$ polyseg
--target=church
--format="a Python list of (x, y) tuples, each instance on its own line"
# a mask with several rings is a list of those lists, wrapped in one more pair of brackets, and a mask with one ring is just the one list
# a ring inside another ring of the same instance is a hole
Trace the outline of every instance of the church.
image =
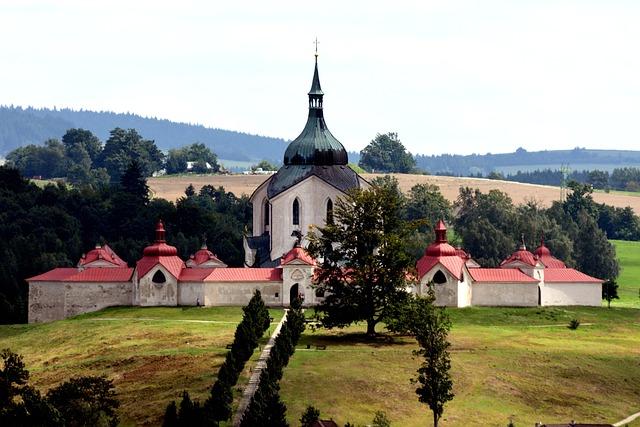
[[(311, 225), (324, 223), (332, 218), (334, 202), (350, 189), (366, 188), (370, 185), (347, 165), (348, 157), (345, 148), (328, 130), (323, 113), (323, 92), (321, 88), (316, 54), (315, 66), (309, 98), (308, 119), (300, 135), (290, 143), (285, 152), (283, 166), (259, 186), (250, 197), (253, 208), (252, 235), (244, 238), (245, 268), (230, 268), (203, 243), (203, 247), (184, 262), (175, 247), (167, 244), (163, 222), (159, 221), (155, 229), (155, 241), (146, 248), (134, 268), (129, 267), (108, 245), (98, 245), (83, 256), (75, 267), (54, 269), (29, 279), (28, 323), (53, 321), (113, 306), (244, 306), (257, 288), (268, 306), (288, 306), (295, 296), (302, 295), (306, 306), (316, 305), (323, 297), (312, 288), (312, 280), (317, 264), (304, 250), (304, 233)], [(567, 267), (552, 255), (543, 243), (533, 254), (523, 246), (497, 268), (483, 268), (461, 249), (454, 248), (446, 242), (446, 225), (441, 220), (435, 227), (436, 239), (417, 263), (419, 283), (410, 289), (414, 294), (425, 294), (428, 284), (435, 284), (437, 304), (458, 307), (472, 306), (600, 305), (602, 281)]]

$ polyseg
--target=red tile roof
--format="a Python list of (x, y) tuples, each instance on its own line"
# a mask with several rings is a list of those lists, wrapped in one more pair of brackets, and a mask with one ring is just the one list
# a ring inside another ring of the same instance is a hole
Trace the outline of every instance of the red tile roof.
[(533, 253), (540, 258), (538, 259), (548, 268), (564, 268), (566, 267), (565, 263), (558, 259), (553, 256), (548, 248), (544, 245), (543, 241), (540, 246)]
[(204, 281), (235, 282), (243, 282), (280, 281), (282, 280), (281, 269), (277, 268), (216, 268)]
[(136, 266), (139, 279), (145, 275), (155, 266), (159, 264), (163, 266), (166, 270), (176, 278), (179, 278), (182, 270), (186, 267), (182, 259), (177, 256), (148, 256), (146, 255), (138, 261)]
[(416, 265), (417, 272), (420, 279), (432, 269), (436, 265), (440, 264), (455, 277), (460, 281), (462, 277), (462, 270), (466, 260), (456, 255), (450, 256), (432, 257), (434, 256), (425, 255), (419, 259)]
[(45, 273), (27, 279), (27, 281), (77, 282), (130, 282), (134, 270), (131, 268), (91, 268), (80, 270), (77, 268), (56, 268)]
[(519, 270), (514, 268), (470, 268), (468, 270), (474, 282), (512, 283), (537, 283), (538, 281)]
[(281, 261), (281, 265), (285, 265), (295, 260), (301, 261), (309, 265), (316, 265), (315, 259), (308, 254), (306, 250), (298, 246), (296, 246), (283, 256)]
[(187, 268), (183, 270), (179, 278), (180, 282), (254, 282), (281, 281), (281, 269), (277, 268), (230, 268)]
[(203, 281), (213, 272), (215, 268), (186, 268), (181, 271), (179, 278), (179, 281), (184, 282), (199, 282)]
[(218, 264), (225, 265), (214, 253), (209, 250), (206, 245), (203, 245), (201, 249), (199, 250), (190, 258), (196, 266), (210, 261)]
[(116, 266), (123, 267), (127, 268), (127, 263), (118, 256), (109, 246), (105, 244), (104, 246), (96, 245), (96, 247), (90, 251), (79, 260), (78, 266), (84, 266), (90, 263), (100, 260), (110, 263)]
[(603, 283), (603, 280), (593, 277), (571, 268), (548, 268), (544, 270), (544, 279), (545, 283)]
[(537, 264), (538, 260), (536, 256), (527, 250), (523, 247), (515, 252), (508, 258), (503, 261), (500, 265), (503, 266), (513, 262), (519, 261), (529, 265), (534, 266)]

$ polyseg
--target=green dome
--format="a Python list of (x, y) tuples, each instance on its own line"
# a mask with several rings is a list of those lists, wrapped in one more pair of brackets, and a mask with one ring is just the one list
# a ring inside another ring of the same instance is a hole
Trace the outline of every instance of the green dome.
[(343, 165), (348, 164), (348, 156), (344, 146), (330, 133), (324, 120), (322, 107), (323, 95), (320, 84), (316, 57), (315, 67), (312, 85), (309, 95), (309, 114), (307, 122), (301, 134), (289, 144), (284, 155), (284, 165), (316, 165), (320, 166)]

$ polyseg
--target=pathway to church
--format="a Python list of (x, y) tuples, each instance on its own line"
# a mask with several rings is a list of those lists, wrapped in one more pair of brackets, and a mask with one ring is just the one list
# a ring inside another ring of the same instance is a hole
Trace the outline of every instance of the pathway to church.
[(233, 419), (233, 426), (238, 427), (242, 419), (242, 417), (258, 387), (261, 373), (264, 368), (265, 368), (270, 355), (271, 349), (273, 346), (276, 338), (279, 334), (282, 326), (285, 321), (289, 311), (285, 308), (285, 312), (281, 320), (276, 327), (268, 342), (263, 349), (257, 363), (253, 368), (251, 376), (247, 385), (245, 388), (237, 410)]

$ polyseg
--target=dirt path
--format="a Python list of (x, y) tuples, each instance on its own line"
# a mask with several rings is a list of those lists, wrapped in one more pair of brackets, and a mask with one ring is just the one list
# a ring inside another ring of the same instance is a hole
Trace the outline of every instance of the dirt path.
[(258, 387), (261, 373), (265, 367), (269, 358), (271, 349), (273, 346), (276, 338), (279, 334), (288, 314), (288, 310), (286, 310), (281, 320), (276, 327), (268, 342), (263, 349), (256, 364), (253, 368), (251, 376), (247, 385), (244, 390), (236, 413), (233, 418), (233, 427), (239, 427), (243, 416), (250, 402)]
[(613, 424), (614, 427), (621, 427), (633, 421), (638, 418), (640, 418), (640, 412), (636, 412), (638, 413), (633, 414), (626, 418), (618, 422)]
[[(475, 178), (466, 178), (439, 176), (394, 174), (398, 180), (402, 191), (407, 192), (414, 185), (420, 183), (426, 183), (438, 185), (443, 195), (450, 201), (455, 201), (458, 196), (460, 187), (466, 186), (479, 189), (485, 193), (492, 189), (498, 189), (507, 193), (516, 204), (522, 204), (530, 200), (534, 200), (547, 207), (551, 205), (552, 201), (559, 199), (561, 190), (557, 187)], [(244, 194), (249, 195), (263, 182), (269, 177), (261, 175), (191, 175), (188, 176), (149, 178), (148, 183), (154, 196), (164, 198), (168, 200), (176, 200), (184, 195), (184, 190), (189, 184), (193, 184), (197, 192), (203, 185), (223, 186), (226, 190), (238, 195)], [(631, 206), (636, 213), (640, 213), (640, 192), (637, 196), (614, 193), (598, 193), (592, 195), (597, 202), (619, 207)], [(364, 179), (370, 180), (381, 175), (373, 174), (363, 174)]]

